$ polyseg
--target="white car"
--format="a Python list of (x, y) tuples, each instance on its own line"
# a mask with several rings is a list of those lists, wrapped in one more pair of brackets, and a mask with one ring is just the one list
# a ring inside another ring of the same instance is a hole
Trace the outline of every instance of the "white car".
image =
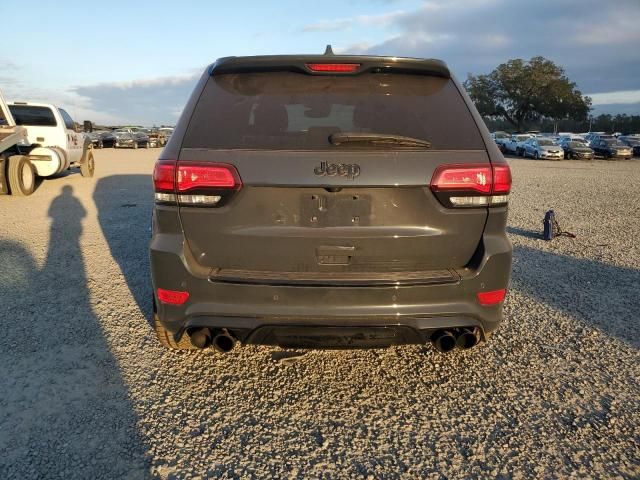
[(504, 148), (505, 152), (518, 155), (522, 155), (522, 149), (525, 141), (533, 137), (531, 134), (513, 134), (509, 140), (504, 142)]
[(560, 160), (564, 159), (564, 149), (552, 140), (545, 138), (531, 138), (524, 142), (523, 147), (522, 156), (526, 158), (530, 156), (536, 159), (549, 159)]

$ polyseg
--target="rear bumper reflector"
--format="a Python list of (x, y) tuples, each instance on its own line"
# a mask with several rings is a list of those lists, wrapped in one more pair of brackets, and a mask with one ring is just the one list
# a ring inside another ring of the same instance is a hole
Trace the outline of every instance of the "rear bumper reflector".
[(163, 303), (173, 305), (183, 305), (189, 298), (189, 293), (185, 291), (176, 291), (159, 288), (158, 287), (157, 292), (158, 300)]
[(506, 289), (502, 289), (498, 290), (485, 292), (478, 292), (477, 295), (479, 301), (481, 305), (486, 306), (490, 306), (495, 305), (504, 301), (506, 294)]

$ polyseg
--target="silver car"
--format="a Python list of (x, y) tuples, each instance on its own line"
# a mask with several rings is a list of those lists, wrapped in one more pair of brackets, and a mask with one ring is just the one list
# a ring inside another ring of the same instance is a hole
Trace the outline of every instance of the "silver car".
[(529, 138), (523, 145), (522, 155), (526, 158), (530, 156), (536, 159), (547, 159), (560, 160), (564, 159), (564, 149), (552, 140), (544, 138)]

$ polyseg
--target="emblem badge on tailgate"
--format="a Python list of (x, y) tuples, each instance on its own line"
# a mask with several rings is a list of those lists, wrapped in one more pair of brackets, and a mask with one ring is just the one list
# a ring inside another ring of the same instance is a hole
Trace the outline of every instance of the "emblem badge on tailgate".
[(325, 162), (321, 162), (320, 166), (315, 167), (314, 174), (318, 176), (343, 176), (348, 178), (352, 180), (357, 177), (360, 173), (360, 166), (357, 164), (336, 164)]

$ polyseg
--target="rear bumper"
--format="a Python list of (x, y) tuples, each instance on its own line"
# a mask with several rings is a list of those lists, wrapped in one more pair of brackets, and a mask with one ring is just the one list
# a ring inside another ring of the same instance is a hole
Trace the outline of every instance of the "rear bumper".
[[(185, 247), (184, 237), (178, 233), (155, 233), (150, 246), (150, 259), (154, 292), (159, 288), (189, 291), (190, 297), (186, 304), (181, 306), (168, 305), (157, 302), (158, 316), (163, 325), (178, 338), (186, 331), (199, 327), (226, 329), (242, 343), (289, 346), (354, 348), (426, 342), (434, 331), (444, 328), (479, 327), (483, 339), (497, 328), (502, 319), (502, 304), (481, 307), (477, 299), (477, 292), (507, 288), (510, 276), (512, 248), (501, 225), (490, 226), (492, 222), (504, 223), (506, 215), (490, 217), (482, 242), (468, 267), (456, 270), (457, 278), (438, 283), (385, 286), (344, 286), (274, 285), (262, 283), (239, 283), (214, 281), (209, 270), (200, 270)], [(501, 231), (501, 234), (488, 234), (487, 231)]]

